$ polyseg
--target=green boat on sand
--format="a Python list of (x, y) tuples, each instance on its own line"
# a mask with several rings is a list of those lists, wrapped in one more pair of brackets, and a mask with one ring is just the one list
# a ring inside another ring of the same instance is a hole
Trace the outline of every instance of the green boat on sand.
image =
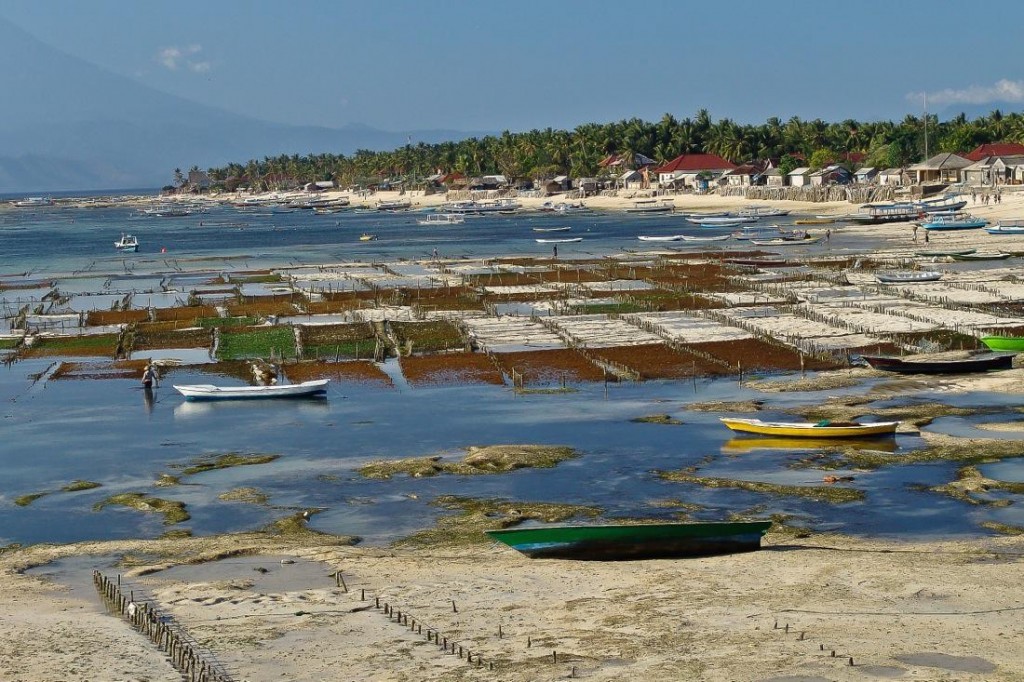
[(581, 526), (545, 526), (486, 531), (489, 536), (532, 558), (547, 558), (606, 561), (707, 556), (758, 550), (761, 538), (771, 525), (770, 521), (749, 522), (717, 522), (591, 525)]
[(991, 350), (1004, 351), (1024, 351), (1024, 336), (1006, 336), (990, 335), (981, 337), (981, 341)]

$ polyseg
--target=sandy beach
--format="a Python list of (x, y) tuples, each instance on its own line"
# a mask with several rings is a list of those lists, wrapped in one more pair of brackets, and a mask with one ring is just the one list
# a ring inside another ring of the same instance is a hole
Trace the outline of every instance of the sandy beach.
[[(106, 614), (90, 580), (93, 564), (179, 623), (239, 680), (458, 680), (651, 679), (819, 681), (886, 679), (927, 680), (1018, 680), (1024, 670), (1022, 536), (935, 542), (792, 533), (770, 532), (760, 552), (700, 559), (599, 563), (530, 560), (487, 541), (467, 548), (397, 549), (341, 546), (329, 537), (302, 533), (290, 539), (254, 533), (217, 537), (13, 547), (0, 551), (0, 679), (181, 680), (167, 656), (118, 617)], [(1020, 393), (1021, 368), (993, 376), (936, 380), (928, 386), (935, 392), (993, 391)], [(889, 258), (922, 247), (906, 225), (842, 227), (876, 239)], [(1020, 249), (1020, 236), (992, 238), (980, 231), (934, 235), (932, 245)], [(991, 221), (1024, 216), (1024, 194), (1007, 193), (999, 205), (968, 204), (966, 209)], [(674, 202), (680, 210), (732, 210), (753, 203), (740, 197), (677, 195)], [(475, 655), (477, 663), (444, 651), (424, 634), (383, 613), (385, 604)], [(758, 202), (807, 214), (844, 214), (857, 209), (850, 203)], [(620, 210), (633, 204), (633, 196), (587, 198), (590, 208)], [(53, 577), (41, 578), (26, 569), (76, 557)], [(444, 196), (411, 197), (415, 207), (440, 204)], [(398, 195), (384, 193), (352, 202), (369, 206)], [(780, 334), (802, 335), (802, 327), (775, 325)], [(559, 197), (522, 200), (527, 209)], [(993, 432), (1013, 426), (988, 425)]]

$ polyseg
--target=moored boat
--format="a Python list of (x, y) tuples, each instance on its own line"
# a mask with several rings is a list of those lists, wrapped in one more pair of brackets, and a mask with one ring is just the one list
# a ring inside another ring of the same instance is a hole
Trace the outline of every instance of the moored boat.
[(398, 199), (394, 200), (386, 200), (378, 201), (375, 208), (379, 211), (400, 211), (409, 209), (412, 205), (411, 201), (407, 199)]
[(867, 204), (862, 206), (860, 212), (844, 216), (847, 219), (862, 224), (873, 224), (893, 222), (909, 222), (919, 218), (921, 211), (910, 204)]
[(897, 357), (862, 355), (862, 359), (873, 369), (900, 373), (915, 374), (955, 374), (1007, 369), (1011, 369), (1015, 353), (983, 353), (965, 358), (951, 359), (910, 359)]
[(301, 398), (322, 396), (326, 394), (329, 379), (307, 381), (297, 384), (258, 386), (234, 386), (224, 387), (207, 384), (193, 385), (174, 385), (173, 387), (188, 400), (227, 400), (250, 399), (279, 398)]
[(931, 215), (919, 224), (923, 229), (931, 231), (942, 231), (976, 229), (982, 228), (989, 224), (987, 220), (976, 217), (970, 214), (957, 212), (950, 214)]
[(990, 234), (1002, 235), (1015, 234), (1024, 234), (1024, 220), (1018, 219), (1010, 219), (1008, 220), (1000, 220), (994, 225), (984, 227), (985, 231)]
[(28, 197), (24, 199), (12, 201), (11, 203), (14, 207), (23, 208), (33, 208), (54, 206), (55, 202), (51, 197), (45, 196), (47, 197)]
[(964, 254), (953, 254), (950, 257), (958, 261), (981, 261), (1004, 260), (1010, 258), (1012, 254), (1005, 252), (974, 252), (976, 253)]
[(638, 239), (642, 241), (655, 242), (667, 242), (680, 241), (683, 237), (680, 235), (668, 235), (666, 236), (638, 236)]
[(561, 226), (559, 227), (536, 227), (532, 228), (532, 231), (545, 233), (552, 232), (563, 232), (572, 230), (571, 226)]
[(417, 223), (421, 225), (434, 226), (443, 226), (458, 225), (466, 223), (463, 215), (448, 213), (436, 213), (427, 215), (422, 218), (417, 219)]
[(722, 522), (622, 524), (575, 526), (546, 526), (486, 531), (489, 536), (532, 558), (547, 558), (609, 561), (706, 556), (758, 550), (763, 535), (772, 525), (770, 521)]
[(680, 238), (685, 241), (692, 242), (707, 242), (724, 241), (732, 238), (732, 235), (726, 234), (724, 235), (698, 236), (684, 235), (680, 235)]
[(654, 213), (671, 212), (675, 210), (674, 200), (670, 199), (659, 200), (655, 199), (647, 199), (635, 201), (633, 206), (625, 209), (626, 212), (635, 213)]
[(538, 243), (550, 243), (554, 244), (563, 243), (577, 243), (583, 241), (583, 237), (577, 237), (573, 238), (537, 238), (535, 241)]
[(767, 422), (757, 419), (727, 418), (723, 417), (719, 420), (732, 431), (778, 436), (820, 438), (837, 438), (894, 435), (899, 421), (864, 423), (842, 422), (833, 422), (829, 420), (823, 420), (819, 422)]
[(123, 233), (120, 238), (114, 242), (114, 246), (117, 251), (124, 252), (138, 252), (139, 244), (137, 237), (133, 235)]
[(751, 243), (760, 246), (794, 246), (815, 244), (821, 241), (821, 237), (812, 238), (808, 236), (801, 239), (794, 239), (785, 237), (781, 237), (770, 239), (750, 239)]

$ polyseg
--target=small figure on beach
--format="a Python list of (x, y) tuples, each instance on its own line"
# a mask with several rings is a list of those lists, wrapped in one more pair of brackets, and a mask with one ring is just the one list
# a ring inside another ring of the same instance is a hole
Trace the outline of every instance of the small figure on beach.
[(434, 247), (432, 252), (432, 256), (434, 260), (438, 260), (438, 251), (436, 247)]
[(927, 230), (926, 230), (924, 234), (924, 239), (925, 243), (928, 243), (929, 241), (929, 234)]
[(143, 388), (150, 389), (159, 385), (159, 378), (157, 373), (152, 364), (147, 364), (143, 372), (142, 379)]
[(913, 225), (913, 241), (916, 243), (918, 240), (918, 233), (919, 225), (915, 222)]
[(831, 229), (827, 229), (826, 232), (826, 242), (829, 242), (831, 237)]
[(558, 249), (556, 244), (554, 247), (553, 245), (553, 258), (557, 259), (558, 257)]

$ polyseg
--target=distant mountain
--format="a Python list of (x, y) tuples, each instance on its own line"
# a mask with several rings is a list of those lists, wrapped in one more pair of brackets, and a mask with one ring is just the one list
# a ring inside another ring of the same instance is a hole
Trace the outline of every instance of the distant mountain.
[(13, 25), (0, 19), (0, 63), (13, 66), (0, 70), (0, 92), (6, 93), (0, 114), (0, 193), (124, 187), (157, 187), (170, 183), (174, 168), (207, 167), (283, 154), (334, 153), (350, 154), (358, 149), (389, 150), (405, 144), (409, 138), (431, 143), (489, 134), (444, 130), (388, 132), (361, 125), (332, 128), (273, 124), (197, 103), (147, 87), (49, 47)]

